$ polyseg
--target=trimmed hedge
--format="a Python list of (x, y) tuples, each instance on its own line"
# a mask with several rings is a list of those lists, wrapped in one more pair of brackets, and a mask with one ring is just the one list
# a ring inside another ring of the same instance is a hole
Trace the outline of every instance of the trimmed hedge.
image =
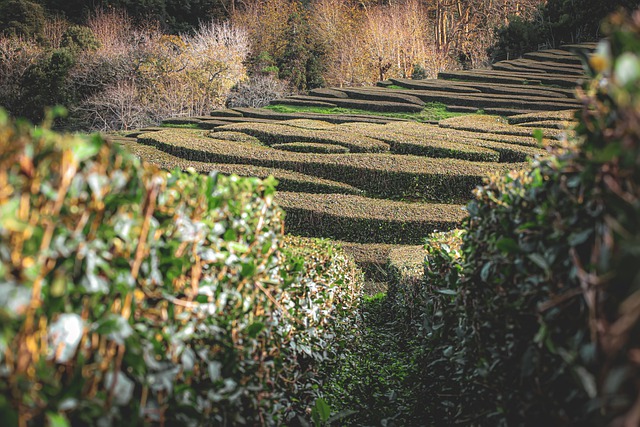
[(470, 86), (464, 85), (458, 82), (452, 82), (436, 79), (415, 80), (409, 79), (392, 78), (390, 80), (391, 84), (403, 87), (412, 90), (411, 94), (417, 96), (413, 91), (445, 90), (456, 93), (456, 92), (467, 93), (480, 93), (481, 91)]
[[(423, 246), (414, 246), (394, 248), (389, 253), (387, 261), (387, 267), (389, 278), (389, 286), (387, 295), (393, 307), (395, 317), (402, 320), (403, 323), (418, 317), (421, 309), (419, 296), (424, 287), (425, 259), (428, 253)], [(454, 231), (435, 233), (440, 234), (453, 233)]]
[(241, 117), (244, 115), (240, 112), (232, 109), (228, 109), (226, 108), (224, 109), (220, 109), (212, 110), (210, 114), (211, 116), (218, 117)]
[[(479, 141), (492, 141), (501, 142), (507, 144), (524, 146), (529, 147), (538, 147), (539, 143), (537, 139), (530, 137), (472, 131), (460, 130), (452, 128), (440, 127), (434, 127), (430, 129), (430, 133), (439, 138), (467, 143), (473, 143)], [(424, 124), (416, 123), (399, 124), (391, 123), (385, 126), (397, 132), (410, 135), (421, 136), (424, 131)], [(551, 144), (552, 140), (544, 139), (543, 144)], [(518, 147), (513, 148), (518, 150)]]
[(583, 65), (559, 64), (550, 64), (542, 62), (526, 59), (518, 59), (509, 62), (517, 67), (527, 68), (533, 70), (541, 70), (550, 72), (555, 73), (566, 74), (564, 73), (575, 74), (581, 76), (586, 76)]
[(276, 122), (276, 124), (280, 124), (288, 126), (297, 127), (305, 129), (318, 130), (335, 130), (337, 129), (335, 124), (324, 121), (319, 120), (305, 119), (290, 119)]
[(566, 64), (581, 66), (582, 64), (579, 58), (573, 54), (565, 51), (561, 51), (564, 53), (559, 54), (549, 51), (540, 51), (538, 52), (532, 52), (526, 53), (522, 56), (526, 59), (537, 61), (541, 63), (549, 63), (561, 65)]
[(530, 128), (535, 129), (564, 129), (568, 128), (571, 123), (567, 121), (551, 120), (541, 120), (539, 121), (534, 121), (517, 124), (517, 126)]
[(348, 88), (340, 89), (352, 99), (358, 99), (374, 101), (395, 102), (415, 104), (419, 106), (424, 106), (425, 102), (409, 93), (385, 90), (377, 88), (364, 88), (360, 89)]
[(492, 107), (479, 109), (475, 107), (452, 105), (448, 105), (446, 109), (451, 112), (470, 114), (474, 114), (483, 113), (487, 115), (509, 116), (514, 115), (524, 114), (536, 111), (535, 110), (525, 109), (497, 108)]
[(347, 94), (341, 90), (336, 88), (316, 88), (309, 91), (309, 95), (313, 96), (329, 98), (348, 98)]
[(0, 113), (0, 181), (6, 184), (0, 198), (0, 268), (3, 277), (0, 316), (3, 320), (0, 335), (0, 413), (6, 425), (205, 424), (230, 425), (289, 424), (295, 415), (304, 417), (318, 379), (315, 373), (321, 360), (339, 355), (341, 343), (335, 338), (352, 329), (362, 279), (349, 258), (326, 246), (283, 248), (282, 211), (273, 203), (274, 181), (210, 175), (167, 173), (140, 164), (137, 158), (97, 137), (61, 135), (21, 123), (15, 125)]
[[(440, 127), (481, 133), (484, 132), (496, 134), (501, 134), (525, 137), (531, 137), (533, 133), (533, 129), (523, 129), (522, 127), (511, 125), (505, 120), (496, 116), (467, 115), (445, 119), (439, 122)], [(547, 129), (542, 132), (545, 138), (553, 138), (561, 134), (561, 132)]]
[[(337, 99), (331, 98), (331, 103), (338, 107), (358, 109), (376, 112), (399, 112), (418, 113), (423, 110), (423, 106), (412, 103), (383, 101), (371, 101), (355, 99)], [(316, 102), (326, 102), (326, 98), (307, 96), (292, 96), (284, 100), (285, 102), (281, 102), (282, 100), (276, 100), (272, 101), (272, 105), (282, 104), (289, 105), (306, 105), (303, 103)], [(300, 100), (302, 103), (296, 104), (294, 103)]]
[(226, 131), (210, 131), (204, 134), (204, 135), (212, 138), (245, 143), (260, 145), (263, 145), (258, 138), (240, 132)]
[(352, 257), (365, 274), (365, 279), (377, 282), (386, 282), (388, 277), (386, 266), (389, 252), (394, 248), (398, 247), (398, 245), (383, 243), (360, 243), (341, 241), (335, 241), (346, 253)]
[(405, 155), (352, 153), (339, 155), (329, 154), (287, 153), (265, 147), (199, 137), (197, 133), (189, 130), (167, 130), (139, 136), (138, 141), (144, 144), (156, 146), (161, 150), (188, 160), (204, 162), (245, 164), (285, 169), (333, 180), (338, 176), (341, 181), (364, 190), (372, 195), (384, 197), (406, 197), (447, 202), (468, 200), (472, 190), (482, 182), (483, 177), (491, 173), (522, 167), (522, 164), (511, 164), (507, 166), (495, 163), (465, 161), (454, 159), (436, 159)]
[(331, 103), (322, 98), (304, 97), (300, 96), (296, 97), (282, 98), (271, 100), (269, 104), (272, 105), (289, 105), (293, 106), (314, 107), (334, 108), (338, 106), (336, 103), (331, 102)]
[(345, 153), (349, 152), (348, 148), (340, 145), (319, 143), (297, 142), (290, 143), (274, 144), (270, 147), (285, 151), (304, 153), (335, 154), (340, 153)]
[(577, 107), (578, 105), (577, 101), (567, 98), (552, 98), (536, 96), (527, 96), (514, 92), (512, 95), (496, 93), (467, 94), (451, 93), (445, 88), (441, 90), (435, 91), (413, 91), (413, 94), (426, 102), (439, 102), (448, 105), (454, 105), (472, 107), (477, 109), (496, 108), (496, 107), (534, 110), (567, 109)]
[(499, 162), (499, 154), (493, 150), (468, 144), (460, 143), (455, 136), (451, 139), (439, 138), (431, 132), (437, 130), (437, 126), (423, 124), (421, 135), (415, 134), (411, 135), (393, 130), (384, 125), (358, 123), (340, 124), (341, 128), (390, 143), (392, 152), (398, 154), (406, 154), (421, 155), (435, 158), (440, 157), (476, 161)]
[(266, 109), (244, 108), (235, 108), (239, 111), (242, 111), (245, 117), (252, 118), (258, 118), (275, 120), (308, 119), (324, 121), (335, 124), (356, 121), (375, 123), (406, 122), (406, 119), (382, 116), (355, 114), (329, 114), (302, 112), (296, 113), (279, 113)]
[(508, 117), (508, 122), (513, 125), (517, 124), (533, 122), (547, 120), (570, 121), (574, 121), (576, 116), (577, 110), (565, 110), (563, 111), (537, 112), (514, 116)]
[(561, 74), (541, 73), (532, 73), (500, 71), (498, 70), (484, 71), (478, 70), (470, 72), (443, 72), (439, 73), (439, 78), (448, 79), (457, 79), (465, 81), (475, 81), (495, 83), (520, 84), (533, 85), (554, 85), (566, 88), (575, 88), (579, 79), (572, 76), (567, 77)]
[(422, 361), (424, 394), (445, 393), (451, 400), (430, 399), (434, 406), (424, 412), (424, 416), (480, 425), (544, 425), (601, 427), (638, 424), (640, 365), (636, 356), (640, 351), (637, 280), (640, 268), (637, 249), (640, 241), (639, 115), (638, 104), (640, 93), (640, 10), (630, 19), (618, 14), (609, 22), (614, 34), (601, 42), (601, 47), (592, 61), (592, 78), (581, 91), (584, 108), (578, 116), (577, 137), (554, 157), (541, 161), (531, 170), (495, 178), (478, 191), (476, 200), (471, 203), (463, 243), (464, 259), (447, 262), (443, 252), (438, 250), (432, 279), (447, 293), (433, 293), (420, 303), (426, 308), (417, 328), (426, 328), (425, 357)]
[(162, 120), (162, 125), (170, 127), (172, 125), (179, 125), (177, 126), (186, 125), (191, 125), (196, 126), (200, 129), (212, 129), (218, 126), (224, 125), (228, 123), (224, 121), (209, 120), (205, 121), (197, 118), (192, 117), (190, 118), (171, 118)]
[(271, 123), (247, 123), (245, 124), (236, 124), (224, 126), (216, 129), (222, 131), (228, 131), (241, 132), (255, 137), (265, 144), (270, 145), (294, 142), (324, 143), (328, 144), (344, 146), (352, 152), (380, 152), (389, 151), (389, 145), (379, 140), (343, 132), (324, 130), (307, 129)]
[(208, 163), (187, 160), (171, 155), (152, 146), (140, 144), (134, 141), (122, 145), (128, 150), (145, 161), (167, 170), (179, 169), (185, 172), (191, 168), (200, 173), (207, 174), (216, 171), (229, 175), (234, 174), (245, 177), (257, 177), (263, 179), (272, 176), (278, 180), (278, 188), (283, 191), (295, 191), (319, 193), (363, 194), (363, 191), (350, 185), (344, 183), (316, 177), (282, 169), (256, 166), (244, 164)]
[(413, 203), (367, 198), (361, 196), (278, 192), (278, 201), (286, 212), (285, 231), (305, 236), (322, 236), (334, 239), (365, 243), (418, 244), (423, 241), (425, 230), (445, 230), (455, 227), (466, 215), (462, 205), (446, 204)]

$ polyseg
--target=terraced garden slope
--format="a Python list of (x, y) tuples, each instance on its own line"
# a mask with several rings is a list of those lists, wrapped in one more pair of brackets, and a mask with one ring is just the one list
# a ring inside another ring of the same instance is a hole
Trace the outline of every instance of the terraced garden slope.
[[(273, 101), (295, 111), (285, 112), (269, 109), (242, 108), (213, 111), (210, 116), (166, 119), (162, 127), (138, 130), (117, 138), (139, 156), (164, 168), (193, 168), (198, 171), (265, 177), (271, 174), (280, 181), (278, 199), (287, 213), (286, 230), (299, 235), (326, 237), (341, 241), (375, 279), (383, 279), (389, 251), (401, 245), (421, 245), (425, 235), (433, 231), (454, 228), (465, 215), (464, 206), (474, 188), (489, 174), (522, 167), (529, 157), (544, 153), (544, 145), (554, 144), (562, 136), (578, 105), (572, 94), (581, 73), (577, 58), (567, 50), (552, 50), (528, 55), (522, 59), (497, 63), (492, 70), (477, 70), (442, 73), (439, 79), (427, 80), (390, 79), (377, 87), (315, 89), (308, 94)], [(437, 115), (429, 113), (435, 102), (442, 104)]]

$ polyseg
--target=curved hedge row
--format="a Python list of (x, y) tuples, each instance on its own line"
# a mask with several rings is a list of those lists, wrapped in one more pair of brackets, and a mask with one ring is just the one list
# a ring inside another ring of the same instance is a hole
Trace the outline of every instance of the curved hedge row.
[(340, 182), (321, 178), (283, 169), (256, 166), (245, 164), (208, 163), (187, 160), (171, 155), (152, 146), (139, 144), (134, 141), (123, 141), (122, 145), (134, 154), (144, 160), (166, 170), (178, 169), (185, 171), (192, 169), (200, 173), (207, 174), (216, 171), (229, 175), (233, 174), (245, 177), (254, 177), (265, 179), (272, 176), (278, 180), (278, 188), (283, 191), (297, 191), (317, 193), (329, 193), (362, 194), (363, 191), (350, 185)]
[(328, 100), (337, 107), (358, 109), (377, 112), (401, 112), (418, 113), (423, 110), (423, 106), (414, 103), (370, 100), (333, 98), (327, 98), (299, 95), (284, 99), (288, 102), (280, 102), (283, 100), (276, 100), (272, 101), (271, 105), (284, 104), (305, 106), (305, 103), (322, 102), (326, 102)]
[(306, 129), (317, 130), (334, 130), (338, 129), (334, 123), (330, 123), (326, 121), (319, 120), (307, 119), (297, 118), (299, 119), (293, 119), (276, 122), (278, 124)]
[(334, 239), (365, 243), (419, 244), (424, 238), (424, 230), (446, 230), (454, 227), (467, 215), (461, 205), (447, 204), (413, 203), (367, 198), (361, 196), (328, 194), (320, 195), (305, 193), (278, 192), (278, 200), (287, 213), (286, 232), (307, 236), (324, 236)]
[[(499, 117), (493, 116), (465, 115), (442, 120), (438, 123), (441, 127), (472, 132), (485, 132), (489, 133), (511, 135), (521, 137), (531, 137), (533, 133), (533, 129), (523, 129), (522, 127), (511, 125), (505, 120)], [(560, 132), (547, 129), (542, 131), (545, 138), (553, 138), (562, 133)]]
[(545, 120), (572, 121), (574, 121), (576, 116), (577, 110), (574, 109), (570, 110), (558, 111), (540, 112), (530, 113), (516, 116), (512, 116), (507, 119), (510, 124), (519, 124)]
[(472, 162), (454, 159), (435, 159), (417, 156), (363, 153), (359, 154), (340, 154), (287, 153), (265, 147), (200, 137), (197, 132), (186, 130), (167, 130), (140, 135), (138, 141), (144, 144), (152, 145), (170, 154), (189, 160), (203, 162), (245, 164), (291, 170), (309, 175), (332, 179), (339, 177), (340, 181), (364, 190), (370, 194), (385, 197), (418, 197), (423, 199), (448, 202), (468, 200), (470, 192), (482, 182), (483, 177), (495, 172), (521, 167), (521, 163), (505, 165), (485, 162)]
[(345, 147), (340, 145), (315, 143), (299, 142), (295, 142), (291, 143), (273, 144), (272, 148), (286, 151), (304, 153), (331, 154), (346, 153), (350, 151)]
[(389, 151), (389, 145), (381, 141), (371, 138), (357, 136), (342, 132), (337, 132), (325, 130), (307, 129), (291, 126), (268, 123), (245, 123), (222, 126), (216, 129), (218, 131), (228, 131), (241, 132), (255, 137), (265, 144), (269, 145), (296, 142), (300, 142), (323, 143), (337, 145), (341, 145), (353, 152), (380, 152)]
[(439, 138), (431, 131), (437, 131), (438, 127), (431, 125), (423, 125), (421, 133), (412, 135), (396, 131), (383, 125), (360, 123), (340, 124), (340, 128), (359, 134), (378, 139), (390, 144), (392, 152), (396, 154), (405, 154), (422, 155), (434, 158), (440, 157), (476, 161), (495, 162), (499, 161), (499, 154), (495, 151), (476, 145), (466, 144), (456, 138), (451, 139)]
[(374, 101), (393, 102), (416, 104), (423, 107), (426, 103), (419, 98), (410, 93), (405, 93), (397, 91), (383, 90), (376, 88), (364, 88), (360, 89), (348, 88), (343, 88), (342, 91), (353, 99), (358, 99)]
[[(339, 106), (334, 102), (330, 102), (324, 98), (314, 97), (304, 97), (296, 96), (294, 97), (280, 98), (270, 101), (269, 105), (286, 105), (308, 107), (337, 108), (335, 107)], [(335, 100), (332, 97), (331, 101)]]
[(236, 108), (235, 110), (242, 112), (244, 117), (249, 118), (279, 120), (302, 119), (308, 119), (325, 121), (331, 123), (341, 123), (357, 121), (376, 123), (403, 122), (408, 122), (405, 119), (383, 116), (356, 114), (327, 114), (306, 112), (286, 113), (280, 113), (266, 109), (250, 108)]

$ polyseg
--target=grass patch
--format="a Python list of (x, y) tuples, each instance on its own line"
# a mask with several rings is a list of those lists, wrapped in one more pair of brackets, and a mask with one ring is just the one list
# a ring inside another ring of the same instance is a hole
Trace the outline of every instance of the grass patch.
[(404, 113), (376, 112), (358, 109), (353, 109), (338, 107), (329, 108), (325, 107), (294, 106), (288, 105), (271, 105), (263, 108), (280, 113), (301, 113), (306, 112), (311, 113), (332, 115), (349, 114), (356, 114), (380, 116), (413, 120), (419, 122), (427, 122), (440, 120), (448, 118), (460, 116), (465, 114), (447, 111), (445, 103), (431, 102), (426, 104), (422, 111), (415, 113)]
[(199, 129), (199, 124), (197, 123), (187, 123), (179, 124), (163, 123), (159, 125), (161, 126), (159, 127), (168, 128), (175, 128), (194, 129)]
[(394, 84), (390, 85), (384, 87), (388, 89), (405, 90), (411, 90), (411, 89), (401, 86)]

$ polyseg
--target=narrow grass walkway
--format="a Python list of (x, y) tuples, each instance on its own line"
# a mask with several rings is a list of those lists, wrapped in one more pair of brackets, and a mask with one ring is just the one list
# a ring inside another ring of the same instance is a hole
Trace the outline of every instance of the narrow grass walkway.
[(417, 362), (419, 351), (417, 344), (407, 337), (406, 330), (402, 325), (393, 323), (394, 313), (390, 313), (386, 294), (380, 293), (373, 296), (365, 296), (361, 308), (362, 317), (361, 332), (349, 346), (343, 357), (333, 365), (328, 373), (323, 392), (333, 414), (337, 414), (340, 419), (330, 425), (369, 426), (419, 426), (425, 424), (425, 420), (417, 418), (414, 411), (420, 401), (417, 381)]

